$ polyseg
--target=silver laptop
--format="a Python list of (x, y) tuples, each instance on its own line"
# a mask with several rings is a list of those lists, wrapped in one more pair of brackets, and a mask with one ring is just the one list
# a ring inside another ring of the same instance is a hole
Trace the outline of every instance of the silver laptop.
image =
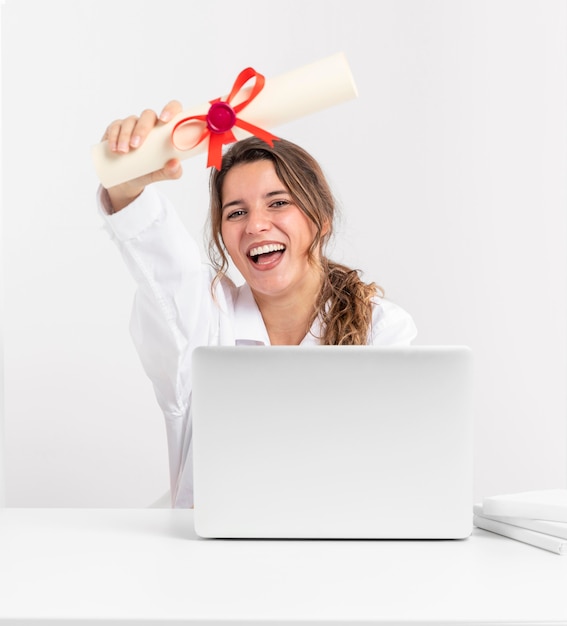
[(193, 355), (194, 516), (196, 533), (203, 538), (452, 539), (468, 537), (472, 530), (473, 417), (472, 412), (472, 351), (466, 346), (416, 346), (401, 348), (355, 347), (241, 346), (196, 348)]

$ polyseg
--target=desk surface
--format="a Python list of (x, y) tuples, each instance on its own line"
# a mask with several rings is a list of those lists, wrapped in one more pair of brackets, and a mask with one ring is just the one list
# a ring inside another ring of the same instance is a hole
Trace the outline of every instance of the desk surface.
[(68, 619), (74, 623), (137, 623), (151, 624), (182, 620), (186, 623), (215, 625), (232, 623), (325, 624), (432, 624), (567, 624), (567, 558), (477, 529), (469, 539), (461, 541), (299, 541), (200, 540), (193, 532), (192, 511), (184, 510), (0, 509), (0, 624), (26, 624)]

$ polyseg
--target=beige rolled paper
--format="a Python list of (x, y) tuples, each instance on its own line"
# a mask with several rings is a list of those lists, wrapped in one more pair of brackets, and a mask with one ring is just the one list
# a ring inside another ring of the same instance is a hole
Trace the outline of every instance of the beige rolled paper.
[[(339, 53), (265, 81), (264, 89), (238, 114), (238, 118), (267, 130), (357, 97), (357, 89), (344, 53)], [(96, 173), (103, 187), (108, 188), (160, 169), (172, 158), (185, 159), (206, 151), (208, 147), (208, 139), (188, 150), (179, 150), (172, 144), (171, 133), (176, 123), (186, 117), (206, 114), (210, 106), (209, 102), (184, 111), (168, 123), (152, 130), (141, 147), (124, 154), (111, 153), (107, 140), (93, 146), (92, 156)], [(176, 133), (182, 133), (183, 144), (191, 146), (197, 142), (203, 130), (202, 122), (181, 126)], [(230, 102), (234, 106), (245, 100), (252, 88), (247, 86)], [(238, 140), (252, 134), (235, 126), (232, 130)]]

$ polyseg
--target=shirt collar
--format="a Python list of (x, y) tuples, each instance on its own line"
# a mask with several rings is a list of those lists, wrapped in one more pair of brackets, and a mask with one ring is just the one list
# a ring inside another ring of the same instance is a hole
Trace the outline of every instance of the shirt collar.
[[(238, 290), (234, 307), (235, 319), (234, 318), (235, 344), (248, 344), (271, 345), (267, 331), (260, 311), (248, 284), (244, 283)], [(314, 322), (311, 328), (311, 332), (307, 333), (300, 345), (318, 345), (321, 328), (318, 317)]]
[(246, 283), (239, 287), (234, 307), (235, 317), (234, 323), (235, 339), (237, 344), (255, 343), (257, 344), (270, 345), (269, 337), (261, 314), (248, 284)]

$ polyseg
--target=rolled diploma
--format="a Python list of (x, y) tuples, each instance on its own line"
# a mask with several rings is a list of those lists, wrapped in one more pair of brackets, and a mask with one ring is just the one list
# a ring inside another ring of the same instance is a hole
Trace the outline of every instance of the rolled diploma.
[[(343, 52), (334, 55), (265, 81), (264, 89), (238, 114), (238, 118), (266, 130), (357, 97), (357, 90), (349, 67)], [(176, 123), (184, 118), (195, 115), (206, 115), (211, 105), (207, 103), (184, 111), (166, 124), (154, 128), (140, 148), (131, 150), (125, 154), (114, 153), (109, 150), (107, 140), (92, 147), (92, 156), (96, 173), (103, 187), (108, 188), (160, 169), (172, 158), (185, 159), (203, 152), (208, 148), (208, 139), (187, 150), (179, 150), (172, 144), (171, 133)], [(193, 145), (201, 135), (204, 123), (192, 123), (180, 127), (177, 132), (185, 145)], [(234, 106), (245, 100), (252, 88), (248, 87), (242, 90), (230, 103)], [(238, 141), (252, 134), (235, 126), (232, 130)]]

